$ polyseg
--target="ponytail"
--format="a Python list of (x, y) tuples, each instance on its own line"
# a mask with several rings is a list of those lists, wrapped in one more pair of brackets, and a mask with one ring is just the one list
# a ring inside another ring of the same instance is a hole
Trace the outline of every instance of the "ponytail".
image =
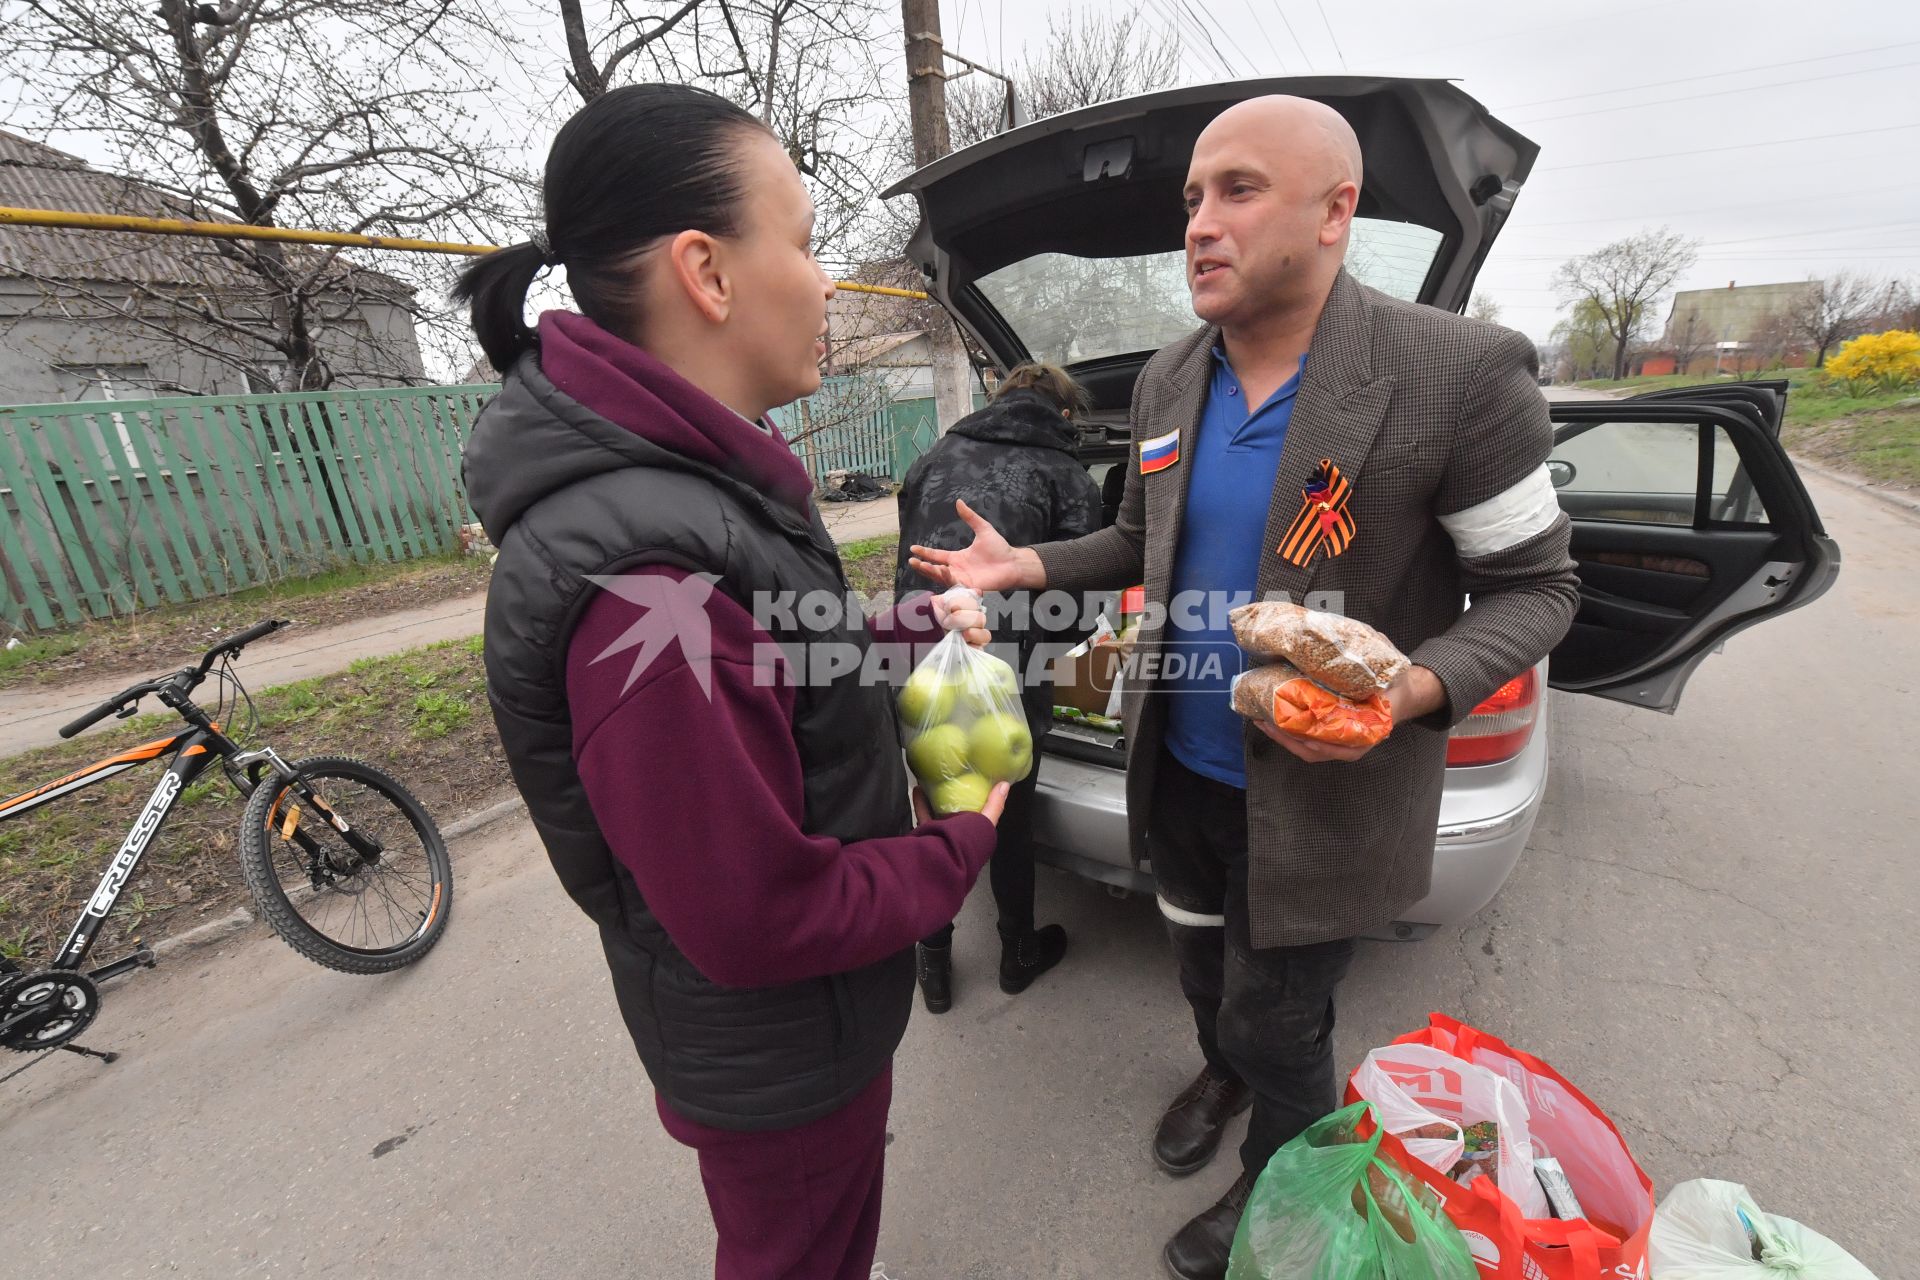
[(521, 243), (484, 255), (463, 269), (451, 293), (455, 300), (469, 303), (471, 328), (495, 371), (504, 376), (522, 355), (533, 348), (537, 339), (525, 320), (526, 300), (533, 281), (547, 262), (547, 255), (534, 243)]

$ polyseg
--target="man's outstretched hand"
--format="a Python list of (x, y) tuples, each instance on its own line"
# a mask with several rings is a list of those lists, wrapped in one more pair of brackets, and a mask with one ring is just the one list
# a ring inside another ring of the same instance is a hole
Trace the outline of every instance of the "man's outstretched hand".
[(956, 510), (973, 532), (972, 542), (961, 550), (946, 550), (915, 545), (910, 547), (909, 567), (941, 587), (964, 586), (980, 592), (1043, 588), (1044, 572), (1037, 556), (1029, 548), (1014, 548), (990, 524), (963, 501), (957, 501)]

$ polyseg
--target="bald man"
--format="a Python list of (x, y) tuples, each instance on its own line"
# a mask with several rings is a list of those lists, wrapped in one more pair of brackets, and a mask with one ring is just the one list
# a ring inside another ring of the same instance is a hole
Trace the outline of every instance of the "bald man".
[[(1301, 98), (1263, 97), (1227, 109), (1198, 138), (1185, 187), (1187, 275), (1200, 330), (1155, 354), (1139, 378), (1131, 404), (1134, 447), (1116, 523), (1088, 537), (1017, 549), (966, 510), (975, 540), (961, 552), (914, 548), (914, 566), (941, 585), (1091, 591), (1145, 583), (1149, 605), (1122, 705), (1129, 747), (1127, 810), (1135, 862), (1149, 854), (1205, 1066), (1160, 1119), (1153, 1157), (1171, 1175), (1191, 1174), (1210, 1162), (1230, 1117), (1252, 1106), (1237, 1177), (1224, 1196), (1171, 1238), (1164, 1260), (1175, 1277), (1222, 1277), (1250, 1185), (1278, 1147), (1337, 1105), (1333, 999), (1361, 935), (1383, 929), (1428, 893), (1449, 728), (1550, 651), (1568, 629), (1578, 601), (1568, 528), (1544, 468), (1553, 438), (1530, 341), (1498, 327), (1395, 299), (1358, 284), (1342, 267), (1363, 178), (1358, 140), (1338, 111)], [(1243, 665), (1224, 608), (1251, 598), (1288, 598), (1355, 617), (1384, 631), (1414, 663), (1387, 693), (1396, 728), (1371, 751), (1324, 746), (1233, 714), (1226, 686)], [(1345, 522), (1317, 523), (1319, 481), (1346, 487)]]

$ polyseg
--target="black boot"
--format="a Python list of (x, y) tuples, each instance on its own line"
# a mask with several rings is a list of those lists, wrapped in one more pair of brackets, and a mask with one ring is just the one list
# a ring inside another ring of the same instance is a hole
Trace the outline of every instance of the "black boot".
[(952, 1006), (951, 967), (951, 946), (932, 946), (917, 944), (917, 978), (927, 1012), (934, 1014), (946, 1013)]
[(1224, 1280), (1237, 1228), (1254, 1182), (1253, 1175), (1243, 1171), (1220, 1200), (1187, 1223), (1168, 1243), (1163, 1252), (1163, 1259), (1170, 1274), (1182, 1280)]
[(1068, 939), (1064, 928), (1059, 925), (1049, 925), (1037, 930), (1014, 936), (1002, 934), (1002, 957), (1000, 967), (1000, 987), (1006, 994), (1018, 994), (1027, 988), (1033, 980), (1059, 963), (1066, 951)]
[(1252, 1092), (1246, 1085), (1207, 1066), (1171, 1103), (1159, 1123), (1152, 1146), (1153, 1158), (1162, 1170), (1175, 1176), (1186, 1176), (1205, 1166), (1214, 1157), (1229, 1119), (1252, 1106)]

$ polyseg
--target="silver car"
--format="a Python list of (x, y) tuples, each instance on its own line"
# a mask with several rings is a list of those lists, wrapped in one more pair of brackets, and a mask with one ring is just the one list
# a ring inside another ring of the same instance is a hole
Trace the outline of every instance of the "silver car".
[[(1359, 280), (1398, 297), (1459, 311), (1539, 149), (1448, 81), (1344, 77), (1265, 79), (1179, 89), (1101, 104), (1024, 126), (934, 162), (885, 193), (916, 197), (921, 219), (909, 251), (933, 293), (998, 370), (1036, 358), (1067, 366), (1096, 400), (1081, 454), (1115, 508), (1131, 442), (1126, 418), (1134, 381), (1151, 353), (1195, 327), (1186, 285), (1181, 194), (1193, 141), (1215, 114), (1243, 98), (1281, 92), (1317, 99), (1343, 112), (1362, 140), (1366, 178), (1347, 263)], [(1524, 851), (1541, 804), (1548, 770), (1548, 686), (1672, 712), (1691, 672), (1734, 633), (1819, 597), (1835, 579), (1841, 558), (1777, 437), (1788, 388), (1778, 381), (1719, 384), (1605, 402), (1551, 402), (1557, 442), (1549, 467), (1573, 529), (1583, 600), (1570, 632), (1548, 661), (1514, 678), (1452, 733), (1430, 894), (1383, 936), (1411, 940), (1471, 918), (1494, 897)], [(1124, 733), (1058, 722), (1043, 745), (1034, 833), (1043, 860), (1114, 887), (1152, 892), (1150, 868), (1131, 865), (1127, 836)]]

